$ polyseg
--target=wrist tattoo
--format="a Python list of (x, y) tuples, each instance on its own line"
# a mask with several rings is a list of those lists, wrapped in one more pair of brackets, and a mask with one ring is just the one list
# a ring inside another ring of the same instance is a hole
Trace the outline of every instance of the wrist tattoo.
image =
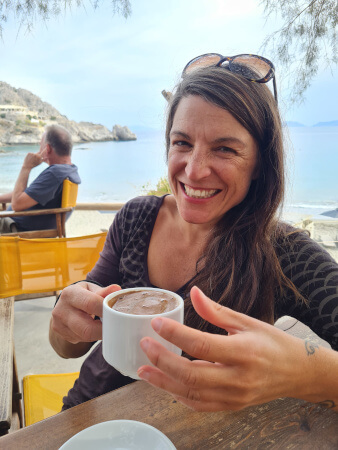
[(305, 342), (305, 347), (308, 356), (314, 354), (317, 348), (318, 350), (319, 346), (316, 342), (315, 342), (310, 339), (305, 339), (304, 344)]
[(323, 406), (329, 409), (335, 408), (337, 406), (333, 400), (326, 400), (324, 401), (318, 402), (317, 404), (321, 406)]

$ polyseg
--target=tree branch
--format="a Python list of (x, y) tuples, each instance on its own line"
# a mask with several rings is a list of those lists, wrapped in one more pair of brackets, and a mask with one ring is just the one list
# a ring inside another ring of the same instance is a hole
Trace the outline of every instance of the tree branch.
[(293, 18), (284, 28), (289, 28), (297, 19), (300, 16), (315, 3), (319, 0), (312, 0), (309, 5), (308, 5)]

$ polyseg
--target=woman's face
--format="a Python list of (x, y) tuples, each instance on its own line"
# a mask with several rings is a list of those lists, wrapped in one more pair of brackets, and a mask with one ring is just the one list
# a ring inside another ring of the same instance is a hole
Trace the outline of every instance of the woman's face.
[(170, 145), (168, 155), (168, 176), (173, 195), (175, 196), (179, 212), (182, 218), (189, 223), (215, 225), (225, 213), (243, 201), (247, 194), (251, 183), (258, 175), (258, 147), (252, 136), (229, 112), (208, 102), (197, 96), (189, 96), (180, 100), (173, 122), (170, 134)]

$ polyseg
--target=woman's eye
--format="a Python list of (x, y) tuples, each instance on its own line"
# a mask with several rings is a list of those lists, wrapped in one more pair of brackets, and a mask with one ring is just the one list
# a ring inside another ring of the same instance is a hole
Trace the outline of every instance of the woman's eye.
[(237, 151), (232, 148), (227, 147), (223, 146), (221, 147), (219, 147), (215, 150), (221, 153), (230, 154), (228, 153), (233, 154), (237, 154)]
[(181, 140), (177, 140), (172, 142), (172, 146), (176, 146), (181, 147), (190, 146), (190, 144), (186, 141)]

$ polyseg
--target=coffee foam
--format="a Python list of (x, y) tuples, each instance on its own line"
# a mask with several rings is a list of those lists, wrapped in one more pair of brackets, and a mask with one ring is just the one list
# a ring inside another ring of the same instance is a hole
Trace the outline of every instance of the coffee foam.
[(162, 314), (173, 310), (178, 306), (178, 302), (176, 298), (168, 293), (154, 290), (142, 289), (119, 294), (108, 302), (108, 306), (115, 310), (126, 314), (139, 315), (151, 315)]

